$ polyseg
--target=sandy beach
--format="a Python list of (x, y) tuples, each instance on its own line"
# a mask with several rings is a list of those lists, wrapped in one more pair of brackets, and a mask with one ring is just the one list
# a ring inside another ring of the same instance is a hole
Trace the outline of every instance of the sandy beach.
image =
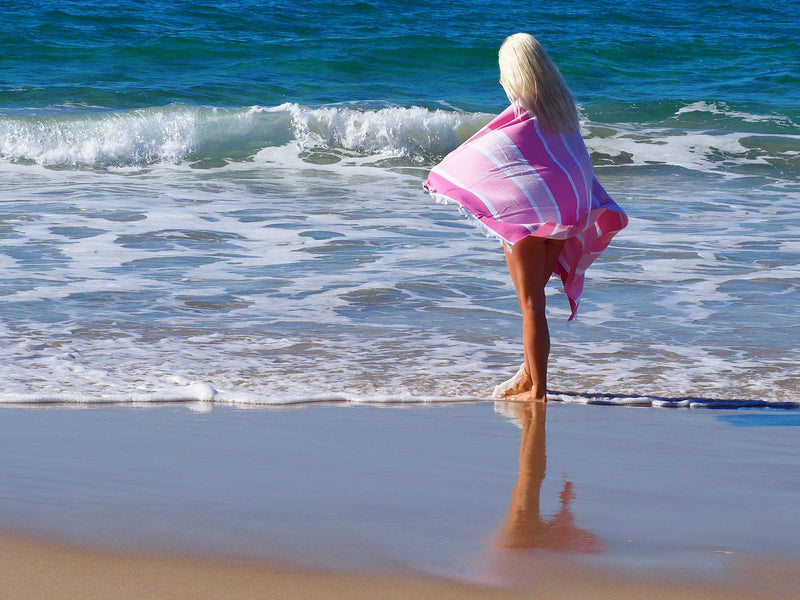
[(11, 599), (35, 598), (44, 600), (69, 598), (96, 599), (208, 599), (237, 598), (302, 600), (331, 599), (412, 598), (508, 600), (530, 598), (595, 598), (600, 600), (618, 598), (686, 599), (711, 600), (789, 599), (797, 596), (797, 565), (758, 565), (735, 574), (735, 579), (725, 582), (668, 582), (662, 579), (635, 578), (627, 574), (604, 571), (586, 571), (567, 561), (544, 558), (528, 571), (528, 589), (501, 589), (415, 574), (398, 576), (301, 570), (255, 562), (192, 557), (129, 554), (96, 551), (0, 535), (0, 558), (2, 562), (0, 588), (3, 597)]
[(0, 518), (0, 594), (5, 598), (535, 598), (795, 598), (800, 592), (800, 543), (797, 539), (800, 462), (795, 452), (798, 416), (794, 411), (625, 408), (549, 403), (546, 408), (512, 404), (477, 403), (427, 406), (314, 405), (281, 409), (244, 409), (224, 406), (96, 407), (86, 409), (2, 407)]

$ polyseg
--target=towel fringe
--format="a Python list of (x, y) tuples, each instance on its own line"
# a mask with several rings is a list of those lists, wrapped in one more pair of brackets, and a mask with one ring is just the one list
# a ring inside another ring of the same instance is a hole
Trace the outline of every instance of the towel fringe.
[(466, 218), (467, 222), (474, 227), (481, 233), (488, 238), (495, 239), (511, 247), (514, 245), (504, 238), (481, 221), (454, 199), (442, 194), (428, 191), (433, 200), (438, 204), (445, 205), (455, 205), (458, 209), (461, 215)]

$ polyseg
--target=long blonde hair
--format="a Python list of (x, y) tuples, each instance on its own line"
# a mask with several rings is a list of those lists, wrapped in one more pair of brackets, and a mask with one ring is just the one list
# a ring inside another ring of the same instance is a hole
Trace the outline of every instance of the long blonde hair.
[(548, 56), (544, 48), (531, 34), (518, 33), (507, 37), (499, 49), (498, 58), (501, 76), (500, 82), (510, 101), (521, 106), (534, 116), (544, 129), (562, 133), (579, 130), (579, 125), (576, 107), (573, 98), (558, 69)]

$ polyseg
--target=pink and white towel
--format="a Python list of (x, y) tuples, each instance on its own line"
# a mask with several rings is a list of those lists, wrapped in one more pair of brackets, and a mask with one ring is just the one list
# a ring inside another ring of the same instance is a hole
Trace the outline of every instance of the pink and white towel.
[(571, 307), (570, 321), (575, 317), (583, 288), (585, 271), (610, 242), (614, 235), (627, 225), (627, 215), (610, 197), (596, 179), (580, 132), (561, 134), (544, 132), (523, 108), (517, 117), (513, 104), (446, 157), (431, 170), (424, 187), (438, 202), (454, 202), (485, 231), (512, 246), (529, 235), (566, 240), (554, 271), (561, 279)]

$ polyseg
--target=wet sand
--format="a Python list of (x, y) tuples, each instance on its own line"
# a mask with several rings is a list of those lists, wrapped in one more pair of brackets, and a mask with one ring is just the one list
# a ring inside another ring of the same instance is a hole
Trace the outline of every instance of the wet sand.
[(796, 450), (798, 415), (793, 411), (624, 408), (551, 403), (544, 409), (512, 404), (481, 403), (441, 406), (320, 406), (249, 410), (220, 406), (204, 412), (187, 406), (1, 409), (0, 523), (0, 595), (5, 598), (183, 598), (535, 597), (540, 598), (796, 598), (800, 592), (800, 514), (800, 462)]

